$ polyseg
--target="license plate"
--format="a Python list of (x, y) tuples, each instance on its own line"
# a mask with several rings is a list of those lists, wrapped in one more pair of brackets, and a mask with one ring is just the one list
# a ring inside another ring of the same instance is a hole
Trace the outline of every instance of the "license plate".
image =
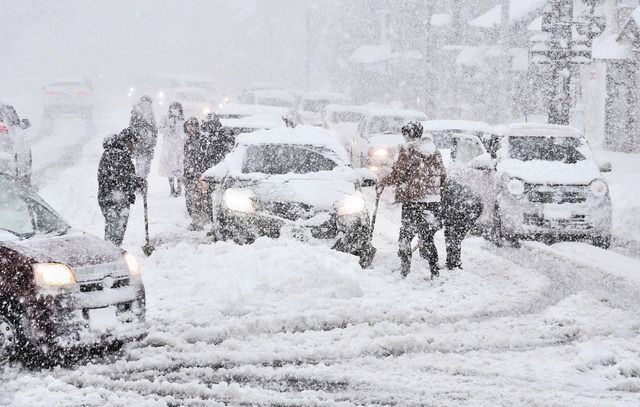
[(114, 329), (117, 325), (116, 310), (114, 306), (109, 307), (92, 309), (88, 309), (89, 322), (89, 326), (92, 331), (105, 332)]
[(543, 215), (545, 219), (567, 219), (571, 218), (572, 214), (570, 210), (556, 206), (545, 206), (543, 210)]

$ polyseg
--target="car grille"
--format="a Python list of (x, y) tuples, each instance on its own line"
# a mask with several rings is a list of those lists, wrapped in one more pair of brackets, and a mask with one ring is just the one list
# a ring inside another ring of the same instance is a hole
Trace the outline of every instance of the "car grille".
[(310, 219), (315, 214), (312, 206), (303, 203), (287, 202), (263, 202), (259, 204), (259, 210), (268, 214), (292, 221), (299, 220)]
[(565, 228), (584, 229), (586, 230), (594, 228), (587, 222), (585, 215), (574, 215), (569, 218), (563, 219), (547, 219), (540, 215), (534, 214), (524, 214), (524, 224), (540, 227), (549, 228)]
[[(87, 283), (80, 284), (80, 292), (88, 292), (101, 291), (105, 288), (103, 282), (93, 282)], [(114, 281), (110, 288), (115, 289), (125, 287), (130, 284), (130, 280), (127, 278), (123, 279), (119, 279)]]
[(558, 204), (571, 203), (584, 203), (587, 199), (587, 188), (582, 186), (564, 186), (530, 185), (526, 194), (529, 201), (535, 203), (554, 203)]

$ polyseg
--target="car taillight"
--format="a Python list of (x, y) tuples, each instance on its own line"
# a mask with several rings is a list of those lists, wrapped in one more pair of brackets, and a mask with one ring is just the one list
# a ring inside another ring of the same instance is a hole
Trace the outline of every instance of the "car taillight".
[(0, 133), (8, 133), (8, 128), (4, 123), (0, 122)]
[(89, 94), (89, 93), (85, 91), (82, 91), (78, 92), (78, 95), (81, 96), (88, 96)]
[(47, 92), (46, 93), (46, 94), (52, 96), (57, 95), (57, 92), (49, 91)]

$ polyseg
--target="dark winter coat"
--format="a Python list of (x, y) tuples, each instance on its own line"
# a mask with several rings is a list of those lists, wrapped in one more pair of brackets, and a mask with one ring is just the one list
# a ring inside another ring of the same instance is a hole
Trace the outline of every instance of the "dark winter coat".
[(132, 159), (131, 153), (120, 136), (113, 135), (106, 138), (103, 144), (104, 150), (99, 164), (98, 173), (98, 201), (101, 206), (113, 206), (120, 205), (127, 206), (135, 202), (135, 190), (140, 186)]
[(212, 158), (209, 169), (214, 166), (223, 161), (227, 154), (232, 150), (235, 145), (235, 140), (232, 130), (224, 127), (210, 137), (212, 138), (211, 145), (211, 150)]
[(483, 210), (483, 203), (480, 197), (474, 194), (470, 189), (454, 179), (448, 178), (444, 186), (441, 204), (441, 212), (445, 225), (458, 226), (468, 228), (479, 218)]
[(422, 139), (410, 142), (400, 148), (399, 156), (390, 174), (379, 182), (379, 186), (396, 186), (395, 200), (399, 203), (419, 202), (433, 197), (440, 198), (441, 188), (446, 176), (446, 172), (441, 155), (431, 140)]
[(199, 178), (206, 170), (210, 168), (213, 161), (212, 146), (212, 142), (211, 138), (202, 133), (199, 132), (193, 135), (187, 133), (184, 146), (184, 177), (187, 179)]
[(131, 113), (130, 126), (135, 129), (139, 137), (138, 142), (135, 147), (135, 156), (153, 156), (153, 151), (157, 141), (158, 131), (153, 113), (153, 111), (145, 111), (141, 104), (137, 104), (133, 109)]

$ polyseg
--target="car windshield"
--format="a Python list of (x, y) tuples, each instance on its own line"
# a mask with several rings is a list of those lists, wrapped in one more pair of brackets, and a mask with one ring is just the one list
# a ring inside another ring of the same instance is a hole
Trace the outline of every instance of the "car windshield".
[(19, 186), (13, 181), (4, 177), (0, 177), (0, 230), (8, 232), (22, 239), (29, 238), (36, 235), (49, 234), (63, 235), (71, 228), (50, 208), (36, 195), (27, 189)]
[(303, 110), (311, 112), (318, 113), (322, 112), (329, 103), (329, 101), (328, 100), (316, 99), (307, 99), (306, 101), (305, 99), (303, 106)]
[(261, 173), (273, 175), (293, 173), (296, 174), (302, 174), (333, 170), (338, 165), (333, 161), (322, 154), (330, 151), (314, 146), (282, 144), (265, 144), (248, 146), (242, 169), (243, 173)]
[(334, 112), (332, 115), (332, 121), (335, 123), (357, 123), (361, 121), (363, 117), (363, 114), (356, 112), (350, 112), (346, 111), (344, 112)]
[(579, 138), (575, 137), (537, 136), (511, 136), (508, 141), (509, 145), (509, 154), (510, 158), (523, 161), (531, 161), (536, 160), (561, 162), (571, 164), (579, 161), (586, 160), (586, 152), (588, 149), (586, 142)]
[(402, 127), (414, 119), (409, 117), (395, 116), (376, 116), (371, 119), (368, 128), (368, 134), (401, 134)]
[(266, 98), (258, 98), (257, 100), (257, 104), (262, 105), (268, 106), (283, 107), (291, 107), (291, 103), (289, 101), (281, 99), (275, 98), (270, 98), (264, 97)]

